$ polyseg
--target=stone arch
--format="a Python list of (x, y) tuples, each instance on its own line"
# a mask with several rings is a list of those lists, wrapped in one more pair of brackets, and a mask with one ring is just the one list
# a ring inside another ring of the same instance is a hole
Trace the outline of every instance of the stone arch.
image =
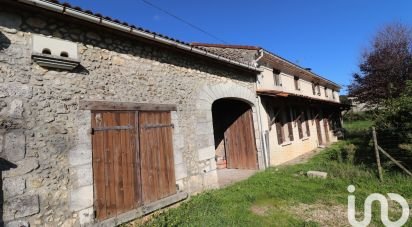
[(247, 103), (251, 106), (253, 113), (253, 121), (255, 133), (257, 150), (258, 150), (258, 158), (259, 168), (263, 168), (262, 151), (260, 141), (260, 136), (258, 124), (258, 118), (256, 108), (256, 93), (251, 89), (232, 82), (226, 82), (228, 83), (213, 85), (206, 85), (199, 90), (196, 106), (196, 136), (198, 160), (200, 167), (200, 171), (204, 173), (216, 171), (215, 149), (213, 129), (212, 108), (212, 104), (217, 100), (225, 98), (235, 99), (243, 101)]

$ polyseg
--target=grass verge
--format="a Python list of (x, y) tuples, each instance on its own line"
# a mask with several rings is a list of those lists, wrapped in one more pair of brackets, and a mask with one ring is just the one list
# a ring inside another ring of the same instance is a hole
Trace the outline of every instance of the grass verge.
[[(411, 203), (412, 199), (412, 189), (411, 178), (399, 173), (385, 173), (385, 180), (382, 184), (376, 177), (375, 169), (371, 166), (362, 162), (356, 162), (355, 158), (351, 158), (351, 143), (366, 142), (349, 139), (337, 143), (325, 149), (306, 163), (278, 168), (270, 168), (253, 176), (247, 180), (235, 184), (223, 189), (207, 191), (193, 197), (176, 208), (167, 210), (156, 215), (146, 223), (137, 225), (150, 226), (349, 226), (347, 219), (347, 207), (348, 185), (355, 185), (356, 189), (355, 193), (357, 210), (362, 219), (363, 203), (367, 196), (372, 193), (397, 193), (403, 196)], [(304, 174), (310, 170), (315, 170), (328, 172), (328, 179), (309, 178)], [(373, 225), (381, 226), (379, 204), (374, 204)], [(390, 207), (390, 215), (392, 222), (400, 217), (400, 209), (393, 204)], [(412, 226), (412, 219), (411, 217), (405, 226)], [(124, 226), (134, 226), (138, 224), (132, 222)], [(357, 131), (357, 126), (349, 129)], [(368, 149), (367, 145), (361, 149)]]

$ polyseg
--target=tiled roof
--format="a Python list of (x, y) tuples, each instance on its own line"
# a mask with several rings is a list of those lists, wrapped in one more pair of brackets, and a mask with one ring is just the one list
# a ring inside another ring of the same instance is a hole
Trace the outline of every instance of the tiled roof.
[[(209, 52), (206, 48), (199, 47), (190, 45), (190, 43), (184, 42), (140, 27), (133, 25), (131, 25), (126, 22), (120, 21), (107, 16), (104, 16), (99, 13), (96, 13), (90, 10), (86, 10), (81, 8), (77, 6), (73, 6), (68, 3), (57, 0), (17, 0), (18, 2), (22, 2), (42, 8), (43, 3), (53, 4), (57, 7), (61, 7), (63, 14), (68, 9), (80, 12), (91, 17), (95, 24), (102, 24), (102, 21), (107, 21), (116, 24), (117, 29), (123, 31), (127, 30), (128, 32), (137, 31), (145, 34), (141, 36), (143, 36), (161, 43), (166, 43), (169, 45), (197, 54), (207, 57), (212, 58), (216, 60), (239, 67), (258, 72), (258, 71), (262, 71), (252, 65), (239, 62), (235, 60), (227, 58), (221, 55), (214, 53)], [(51, 11), (57, 11), (53, 6)], [(166, 39), (169, 42), (165, 42)], [(87, 21), (89, 19), (84, 19)]]
[(257, 94), (260, 95), (275, 97), (280, 97), (285, 98), (290, 96), (293, 97), (302, 98), (312, 100), (318, 102), (323, 102), (335, 105), (342, 106), (346, 106), (346, 105), (339, 102), (334, 101), (330, 100), (317, 98), (304, 95), (297, 94), (289, 92), (275, 90), (259, 89), (261, 90), (257, 90)]
[(204, 43), (195, 42), (191, 43), (192, 46), (201, 47), (210, 47), (227, 48), (240, 49), (255, 50), (259, 50), (263, 48), (257, 46), (239, 45), (221, 44), (216, 44)]
[(114, 19), (108, 16), (105, 16), (99, 13), (96, 13), (90, 10), (82, 9), (81, 7), (77, 6), (73, 6), (69, 3), (65, 2), (62, 2), (58, 0), (44, 0), (50, 2), (57, 4), (80, 11), (87, 14), (99, 17), (101, 17), (107, 20), (117, 23), (127, 26), (129, 26), (132, 28), (145, 32), (149, 33), (168, 39), (182, 44), (189, 45), (191, 45), (189, 43), (178, 40), (179, 39), (174, 39), (170, 37), (154, 32), (144, 28), (133, 25), (123, 21), (117, 20), (119, 19)]
[(261, 50), (269, 56), (279, 59), (289, 65), (295, 68), (305, 72), (309, 74), (334, 86), (340, 89), (341, 87), (337, 84), (330, 80), (313, 72), (308, 68), (305, 68), (290, 61), (284, 58), (265, 49), (258, 46), (240, 45), (217, 44), (204, 43), (195, 42), (190, 44), (193, 46), (200, 47), (206, 47), (227, 48), (239, 49), (252, 50)]

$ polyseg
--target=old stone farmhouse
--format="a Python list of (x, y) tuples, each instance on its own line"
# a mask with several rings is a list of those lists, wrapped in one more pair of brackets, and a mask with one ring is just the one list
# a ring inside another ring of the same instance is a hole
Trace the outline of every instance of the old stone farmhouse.
[(113, 226), (139, 217), (185, 199), (192, 194), (206, 189), (218, 187), (219, 172), (223, 169), (246, 169), (257, 170), (281, 163), (324, 144), (336, 141), (332, 129), (340, 127), (338, 85), (260, 48), (228, 47), (188, 44), (97, 14), (54, 1), (38, 0), (0, 0), (0, 138), (2, 225), (11, 226)]

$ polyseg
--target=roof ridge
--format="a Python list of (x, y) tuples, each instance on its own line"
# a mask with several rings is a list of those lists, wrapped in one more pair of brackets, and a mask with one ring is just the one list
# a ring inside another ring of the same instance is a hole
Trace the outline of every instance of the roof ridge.
[(221, 44), (205, 43), (197, 42), (193, 42), (189, 44), (193, 46), (214, 47), (225, 48), (241, 49), (258, 50), (262, 49), (262, 48), (258, 46), (246, 45), (227, 44)]

